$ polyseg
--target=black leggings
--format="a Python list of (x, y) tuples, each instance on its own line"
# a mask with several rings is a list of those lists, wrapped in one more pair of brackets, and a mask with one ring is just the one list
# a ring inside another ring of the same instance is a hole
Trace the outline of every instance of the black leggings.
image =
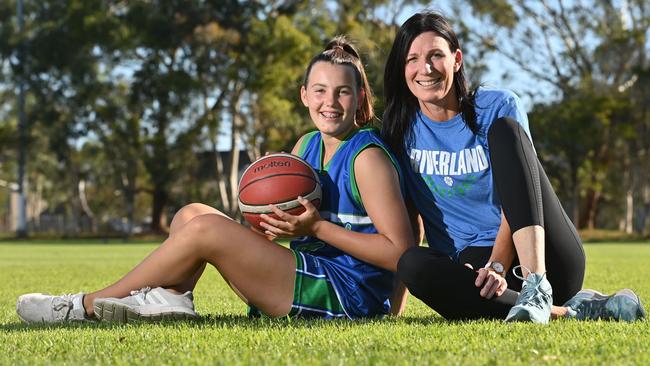
[[(553, 303), (560, 306), (581, 289), (585, 270), (585, 256), (581, 241), (574, 227), (562, 207), (537, 157), (529, 138), (519, 124), (511, 118), (501, 118), (493, 123), (488, 133), (489, 152), (493, 177), (505, 216), (513, 233), (523, 227), (539, 225), (545, 228), (545, 254), (547, 277), (553, 288)], [(488, 300), (480, 296), (480, 289), (473, 284), (477, 273), (465, 267), (463, 263), (470, 263), (476, 269), (484, 266), (490, 258), (492, 247), (468, 247), (460, 253), (458, 262), (454, 262), (447, 256), (426, 247), (416, 247), (406, 251), (399, 260), (397, 274), (413, 295), (421, 300), (447, 319), (505, 318), (512, 305), (493, 300)], [(521, 282), (510, 273), (506, 277), (509, 288), (518, 292), (521, 288)]]

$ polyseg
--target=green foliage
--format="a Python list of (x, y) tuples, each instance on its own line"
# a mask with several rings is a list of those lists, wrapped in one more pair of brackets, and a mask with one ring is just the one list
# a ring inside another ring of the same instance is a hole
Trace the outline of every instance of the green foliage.
[[(215, 151), (233, 140), (231, 156), (238, 156), (240, 141), (251, 159), (270, 151), (289, 150), (300, 135), (313, 127), (298, 94), (306, 63), (333, 35), (346, 34), (359, 46), (375, 96), (376, 114), (381, 118), (384, 62), (405, 10), (432, 6), (425, 0), (302, 1), (265, 2), (228, 0), (42, 1), (25, 0), (25, 32), (17, 32), (16, 0), (0, 1), (0, 163), (0, 180), (15, 181), (17, 147), (15, 84), (24, 71), (27, 85), (28, 155), (28, 202), (44, 212), (65, 215), (68, 223), (86, 220), (78, 184), (86, 183), (89, 206), (99, 227), (114, 219), (135, 222), (151, 221), (154, 230), (164, 229), (167, 215), (188, 201), (206, 201), (234, 213), (236, 172), (227, 171), (230, 162), (218, 161)], [(627, 8), (613, 2), (533, 2), (518, 0), (469, 1), (434, 4), (447, 7), (462, 43), (469, 79), (475, 86), (490, 67), (508, 77), (515, 75), (509, 65), (539, 81), (516, 93), (531, 95), (537, 102), (530, 117), (535, 143), (563, 200), (581, 224), (614, 227), (626, 216), (626, 231), (633, 224), (636, 231), (650, 230), (650, 204), (646, 193), (650, 179), (650, 116), (647, 105), (648, 86), (647, 31), (650, 17), (641, 2), (627, 2)], [(489, 65), (491, 52), (501, 55), (504, 64)], [(18, 63), (19, 50), (25, 50), (26, 64)]]
[(650, 16), (641, 2), (614, 3), (610, 2), (531, 2), (519, 0), (466, 1), (472, 16), (458, 17), (462, 30), (467, 30), (471, 47), (483, 52), (500, 54), (517, 71), (522, 71), (541, 83), (533, 83), (524, 91), (534, 96), (545, 93), (547, 101), (536, 102), (530, 117), (534, 141), (553, 177), (563, 184), (555, 186), (578, 227), (606, 227), (641, 232), (650, 228), (650, 200), (645, 192), (650, 188), (647, 172), (650, 168), (647, 157), (649, 151), (647, 101), (643, 101), (647, 84), (642, 72), (648, 68), (648, 47), (647, 32)]
[[(498, 321), (448, 322), (412, 296), (403, 317), (378, 320), (346, 321), (313, 321), (289, 319), (249, 319), (245, 317), (245, 307), (214, 269), (208, 268), (195, 290), (195, 303), (201, 319), (194, 322), (174, 322), (141, 325), (81, 324), (30, 326), (20, 324), (14, 310), (16, 297), (27, 292), (59, 293), (94, 290), (105, 286), (125, 273), (156, 246), (151, 243), (88, 243), (80, 241), (51, 243), (41, 242), (2, 243), (0, 249), (0, 341), (5, 351), (0, 356), (0, 364), (70, 364), (74, 363), (115, 364), (352, 364), (370, 365), (459, 364), (551, 364), (555, 365), (596, 364), (649, 364), (650, 356), (646, 350), (650, 337), (650, 324), (648, 320), (631, 324), (604, 322), (555, 321), (547, 326), (528, 324), (508, 324)], [(646, 244), (592, 244), (585, 247), (588, 259), (585, 285), (608, 293), (627, 286), (637, 291), (643, 300), (650, 298), (649, 270), (646, 264), (650, 259), (650, 247)]]
[(483, 0), (470, 0), (469, 3), (473, 10), (482, 16), (487, 17), (494, 24), (508, 28), (514, 28), (518, 21), (518, 17), (512, 4), (507, 1), (499, 0), (491, 0), (487, 1)]

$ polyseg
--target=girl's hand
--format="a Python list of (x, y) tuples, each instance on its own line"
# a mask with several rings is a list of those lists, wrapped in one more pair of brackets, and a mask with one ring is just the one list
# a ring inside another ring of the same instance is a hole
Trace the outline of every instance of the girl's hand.
[[(483, 297), (490, 299), (495, 295), (498, 297), (502, 295), (507, 288), (507, 282), (505, 278), (499, 274), (493, 271), (489, 270), (485, 268), (480, 268), (477, 272), (478, 274), (475, 283), (475, 287), (482, 287), (480, 294)], [(472, 268), (470, 264), (465, 264), (468, 268)]]
[(266, 238), (268, 240), (273, 241), (277, 238), (275, 236), (271, 235), (269, 235), (252, 226), (249, 228), (256, 234)]
[(265, 234), (276, 237), (290, 237), (315, 236), (316, 228), (323, 220), (315, 206), (308, 200), (302, 197), (298, 197), (299, 203), (304, 207), (306, 211), (297, 216), (289, 214), (272, 205), (273, 213), (279, 218), (277, 219), (265, 214), (260, 215), (263, 221), (259, 224), (265, 229)]

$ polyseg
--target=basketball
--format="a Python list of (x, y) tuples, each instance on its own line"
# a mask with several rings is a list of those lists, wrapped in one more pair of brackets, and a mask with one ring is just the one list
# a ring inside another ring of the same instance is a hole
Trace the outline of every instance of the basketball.
[(270, 205), (274, 205), (281, 210), (293, 215), (301, 215), (305, 210), (297, 199), (299, 195), (310, 201), (318, 208), (321, 200), (321, 188), (318, 175), (310, 165), (299, 157), (285, 153), (273, 153), (260, 158), (251, 164), (243, 173), (239, 183), (238, 203), (244, 219), (257, 229), (263, 231), (265, 230), (259, 225), (261, 221), (260, 214), (266, 214), (274, 218), (278, 218), (272, 211)]

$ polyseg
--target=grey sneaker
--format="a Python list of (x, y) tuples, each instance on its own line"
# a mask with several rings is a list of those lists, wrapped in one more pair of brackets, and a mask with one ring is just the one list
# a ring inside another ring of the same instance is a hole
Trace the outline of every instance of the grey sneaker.
[(152, 289), (147, 287), (140, 290), (132, 291), (130, 296), (123, 298), (99, 298), (94, 300), (93, 304), (95, 315), (99, 320), (123, 323), (142, 321), (152, 322), (163, 320), (176, 320), (197, 318), (199, 316), (194, 312), (193, 296), (191, 291), (178, 295), (160, 287)]
[(586, 289), (580, 291), (572, 298), (566, 302), (563, 306), (568, 308), (567, 317), (582, 320), (611, 320), (632, 322), (641, 319), (645, 317), (645, 311), (638, 296), (632, 290), (628, 289), (620, 290), (611, 295), (606, 295), (594, 290)]
[(550, 318), (552, 303), (552, 288), (546, 277), (546, 274), (541, 274), (529, 273), (523, 284), (522, 289), (515, 304), (511, 309), (505, 319), (506, 322), (520, 321), (547, 324)]
[(74, 321), (91, 321), (86, 316), (86, 312), (83, 305), (83, 301), (84, 293), (72, 294), (68, 294), (57, 296), (39, 293), (33, 293), (20, 296), (17, 300), (16, 307), (16, 311), (21, 320), (27, 323), (58, 323)]

